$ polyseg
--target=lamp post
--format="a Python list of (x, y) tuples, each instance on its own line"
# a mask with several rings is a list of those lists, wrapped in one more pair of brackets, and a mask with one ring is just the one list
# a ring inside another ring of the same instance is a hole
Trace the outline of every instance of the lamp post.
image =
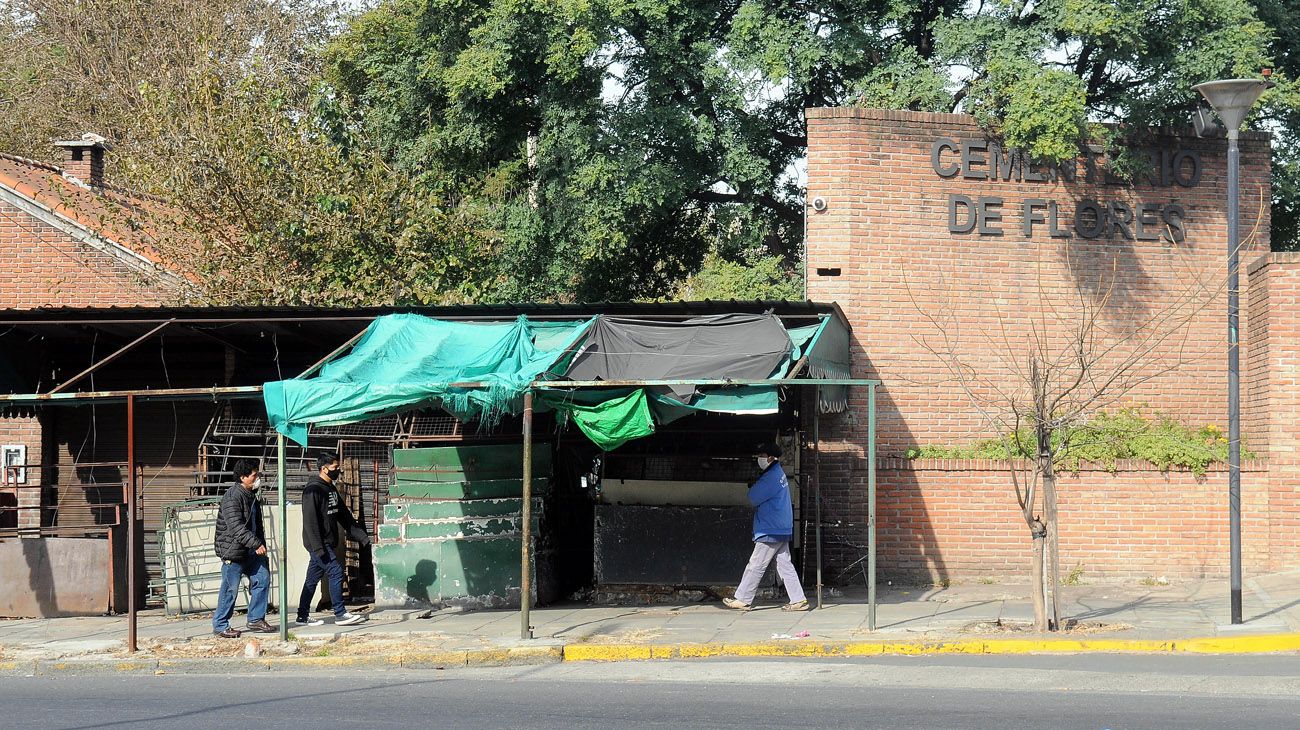
[(1192, 87), (1202, 94), (1226, 127), (1228, 144), (1228, 347), (1229, 483), (1231, 624), (1242, 624), (1242, 588), (1240, 514), (1241, 497), (1240, 480), (1240, 389), (1239, 366), (1239, 284), (1238, 261), (1239, 236), (1238, 215), (1239, 193), (1239, 154), (1238, 143), (1239, 129), (1248, 113), (1263, 92), (1275, 85), (1267, 80), (1255, 79), (1231, 79), (1203, 83)]

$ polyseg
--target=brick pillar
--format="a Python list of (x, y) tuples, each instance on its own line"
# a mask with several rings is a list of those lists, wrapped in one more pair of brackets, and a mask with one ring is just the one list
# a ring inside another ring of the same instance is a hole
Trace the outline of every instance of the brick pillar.
[[(1250, 354), (1248, 372), (1256, 381), (1248, 391), (1254, 396), (1249, 403), (1252, 412), (1248, 422), (1257, 425), (1250, 433), (1266, 448), (1269, 470), (1267, 483), (1256, 488), (1267, 488), (1269, 499), (1269, 548), (1268, 569), (1273, 570), (1293, 570), (1300, 559), (1300, 253), (1271, 253), (1250, 266), (1252, 280), (1260, 284), (1259, 302), (1267, 323), (1251, 326), (1257, 338), (1248, 345)], [(1251, 283), (1252, 309), (1256, 303), (1255, 283)]]

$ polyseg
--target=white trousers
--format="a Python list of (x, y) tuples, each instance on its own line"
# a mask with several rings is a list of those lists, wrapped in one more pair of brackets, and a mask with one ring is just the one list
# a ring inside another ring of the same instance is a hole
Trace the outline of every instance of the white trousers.
[(770, 562), (775, 556), (778, 574), (783, 581), (792, 604), (807, 600), (792, 561), (788, 542), (773, 543), (755, 542), (753, 552), (734, 595), (737, 600), (750, 605), (753, 601), (759, 584)]

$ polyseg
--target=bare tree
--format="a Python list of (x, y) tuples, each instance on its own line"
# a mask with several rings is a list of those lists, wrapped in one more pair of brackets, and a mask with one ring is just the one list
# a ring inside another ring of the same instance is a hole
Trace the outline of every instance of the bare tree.
[[(1168, 232), (1165, 240), (1149, 245), (1163, 247), (1165, 265), (1160, 280), (1170, 284), (1154, 298), (1132, 290), (1115, 249), (1104, 244), (1068, 241), (1060, 249), (1040, 247), (1035, 270), (1035, 301), (1029, 312), (1011, 311), (1004, 304), (995, 307), (996, 328), (964, 329), (959, 315), (966, 307), (953, 300), (936, 307), (922, 306), (908, 286), (910, 299), (931, 330), (914, 336), (914, 340), (941, 363), (945, 382), (954, 384), (1004, 443), (1014, 495), (1033, 544), (1032, 576), (1036, 628), (1040, 631), (1061, 629), (1059, 590), (1058, 467), (1079, 448), (1077, 428), (1144, 385), (1185, 365), (1222, 352), (1223, 341), (1191, 342), (1191, 323), (1225, 291), (1226, 267), (1206, 267), (1205, 253), (1188, 249)], [(997, 367), (972, 362), (974, 352), (993, 354)], [(1259, 228), (1244, 239), (1241, 247), (1248, 248)], [(939, 286), (955, 299), (958, 287)]]

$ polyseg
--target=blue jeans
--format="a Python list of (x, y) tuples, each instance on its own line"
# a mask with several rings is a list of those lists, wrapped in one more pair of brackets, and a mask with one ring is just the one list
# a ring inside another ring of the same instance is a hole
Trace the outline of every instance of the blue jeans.
[(267, 557), (253, 554), (241, 561), (222, 561), (222, 577), (217, 606), (213, 616), (213, 631), (222, 632), (229, 628), (229, 621), (233, 614), (236, 595), (243, 576), (249, 576), (249, 600), (247, 618), (249, 623), (264, 620), (267, 612), (267, 602), (270, 582)]
[(326, 546), (326, 557), (323, 561), (314, 554), (311, 555), (304, 585), (298, 606), (297, 619), (305, 623), (309, 618), (317, 586), (323, 577), (328, 577), (333, 610), (336, 616), (342, 616), (347, 612), (342, 598), (343, 568), (333, 549)]

